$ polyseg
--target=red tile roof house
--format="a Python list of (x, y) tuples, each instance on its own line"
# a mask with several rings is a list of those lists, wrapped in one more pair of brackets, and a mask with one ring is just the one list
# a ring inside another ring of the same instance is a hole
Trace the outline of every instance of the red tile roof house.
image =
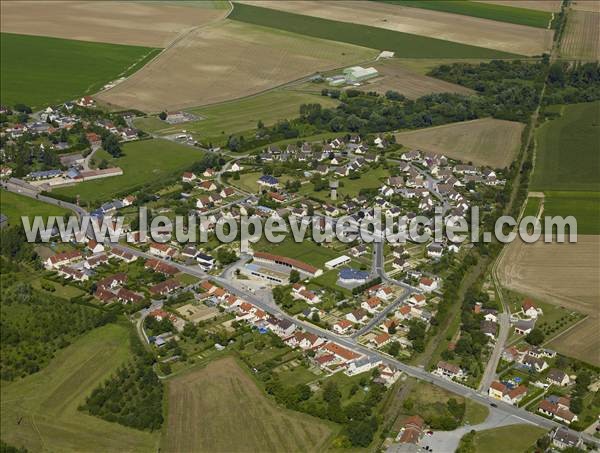
[(535, 306), (535, 305), (531, 299), (525, 299), (522, 304), (522, 313), (530, 318), (536, 319), (538, 316), (543, 314), (543, 311)]
[(383, 333), (376, 336), (369, 341), (377, 348), (384, 346), (390, 342), (392, 338), (391, 337), (388, 333)]
[(381, 308), (382, 303), (380, 299), (377, 297), (372, 297), (368, 299), (368, 300), (361, 303), (361, 307), (371, 314), (372, 314), (376, 313), (379, 308)]
[(322, 270), (296, 259), (285, 257), (287, 256), (281, 256), (265, 252), (254, 252), (254, 261), (273, 263), (291, 268), (310, 275), (312, 277), (320, 276), (323, 272)]
[(127, 262), (125, 263), (130, 263), (136, 260), (137, 260), (137, 256), (126, 250), (116, 247), (112, 247), (109, 253), (111, 257), (114, 257), (121, 260)]
[(162, 258), (169, 259), (173, 257), (176, 253), (176, 249), (165, 244), (159, 243), (152, 243), (149, 249), (149, 253), (158, 256)]
[(398, 435), (396, 439), (399, 443), (404, 444), (410, 444), (417, 445), (423, 435), (424, 421), (419, 415), (413, 415), (405, 420), (403, 423), (403, 426)]
[(336, 344), (337, 343), (329, 342), (324, 345), (321, 349), (327, 352), (331, 353), (335, 355), (337, 359), (347, 362), (354, 360), (360, 357), (360, 354), (354, 352), (350, 350)]
[(421, 277), (419, 284), (419, 288), (423, 291), (427, 292), (431, 292), (437, 290), (438, 288), (438, 281), (427, 277), (423, 277), (422, 279)]
[(178, 281), (174, 279), (170, 279), (162, 282), (150, 287), (149, 290), (152, 294), (157, 295), (166, 295), (172, 292), (180, 287), (182, 285)]
[(440, 375), (451, 379), (456, 378), (460, 378), (464, 376), (463, 372), (459, 366), (442, 361), (438, 361), (436, 372)]
[(103, 279), (97, 282), (97, 287), (109, 290), (115, 288), (124, 284), (128, 279), (127, 274), (123, 273), (118, 273), (111, 276), (106, 277)]
[(115, 299), (115, 294), (108, 290), (101, 287), (98, 287), (94, 295), (97, 298), (101, 301), (106, 303), (111, 301)]
[(134, 303), (142, 301), (144, 297), (136, 293), (125, 288), (120, 288), (117, 293), (117, 299), (120, 301), (124, 303)]
[(342, 335), (348, 333), (353, 327), (353, 323), (346, 319), (342, 319), (334, 324), (332, 328), (333, 331), (337, 333)]
[(168, 276), (176, 275), (179, 271), (177, 267), (167, 264), (160, 260), (156, 259), (148, 259), (144, 265), (145, 269), (150, 269)]
[(69, 252), (58, 253), (46, 259), (44, 263), (46, 269), (51, 270), (55, 270), (65, 265), (70, 264), (79, 260), (83, 259), (83, 255), (78, 251), (67, 251)]

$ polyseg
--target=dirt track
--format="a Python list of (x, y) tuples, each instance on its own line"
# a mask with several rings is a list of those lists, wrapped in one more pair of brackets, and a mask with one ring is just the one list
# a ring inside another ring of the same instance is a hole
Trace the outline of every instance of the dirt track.
[(88, 41), (147, 46), (152, 47), (165, 47), (183, 31), (221, 19), (227, 14), (228, 9), (214, 9), (207, 7), (196, 7), (166, 4), (117, 1), (90, 1), (80, 0), (58, 1), (34, 1), (1, 1), (1, 30), (6, 32), (48, 36)]
[(226, 20), (216, 24), (192, 31), (137, 73), (114, 88), (97, 96), (100, 101), (116, 106), (131, 108), (152, 112), (212, 104), (253, 94), (314, 73), (371, 59), (377, 55), (377, 51), (360, 47), (302, 36), (233, 21)]
[(520, 241), (510, 244), (498, 268), (498, 275), (503, 285), (512, 290), (587, 314), (590, 318), (552, 343), (551, 346), (562, 352), (599, 365), (600, 337), (597, 333), (600, 326), (600, 236), (579, 236), (577, 244), (547, 244), (540, 242), (533, 244), (526, 244)]
[(530, 56), (539, 55), (550, 50), (553, 32), (549, 30), (512, 24), (466, 16), (375, 2), (365, 2), (346, 0), (327, 1), (317, 0), (296, 1), (282, 0), (276, 2), (269, 0), (243, 0), (243, 2), (257, 6), (282, 10), (295, 13), (346, 22), (350, 22), (424, 36)]

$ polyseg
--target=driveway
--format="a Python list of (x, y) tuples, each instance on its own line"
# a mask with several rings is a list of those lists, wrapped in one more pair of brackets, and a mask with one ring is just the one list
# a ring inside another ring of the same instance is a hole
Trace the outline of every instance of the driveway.
[(433, 435), (423, 437), (419, 445), (422, 447), (429, 446), (434, 453), (453, 453), (456, 449), (462, 436), (473, 430), (480, 431), (508, 425), (527, 422), (516, 416), (507, 414), (490, 407), (490, 413), (485, 422), (477, 425), (460, 427), (453, 431), (435, 431)]

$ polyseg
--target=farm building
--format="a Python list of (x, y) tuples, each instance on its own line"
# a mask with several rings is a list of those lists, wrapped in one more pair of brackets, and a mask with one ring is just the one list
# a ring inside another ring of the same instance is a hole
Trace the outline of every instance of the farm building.
[(365, 81), (372, 78), (377, 77), (379, 73), (376, 69), (372, 67), (366, 68), (359, 66), (356, 66), (345, 69), (343, 72), (348, 82), (355, 83)]

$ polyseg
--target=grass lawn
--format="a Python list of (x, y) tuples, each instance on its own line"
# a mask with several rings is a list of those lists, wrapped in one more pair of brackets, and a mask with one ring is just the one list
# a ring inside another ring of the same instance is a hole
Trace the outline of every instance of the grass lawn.
[(62, 216), (70, 211), (61, 208), (29, 197), (2, 190), (0, 193), (0, 212), (8, 217), (10, 225), (21, 224), (21, 216), (26, 215), (31, 217), (36, 216), (42, 216), (45, 220), (50, 216)]
[(577, 230), (578, 234), (584, 234), (595, 235), (600, 234), (600, 192), (567, 192), (549, 191), (545, 193), (544, 210), (543, 217), (548, 216), (574, 216), (577, 221)]
[(378, 0), (387, 3), (396, 4), (401, 6), (414, 7), (443, 12), (458, 14), (492, 20), (541, 28), (547, 28), (548, 25), (552, 18), (552, 13), (544, 11), (494, 4), (482, 3), (464, 0)]
[[(351, 197), (357, 196), (361, 189), (371, 189), (380, 187), (382, 182), (384, 182), (390, 174), (388, 170), (382, 167), (370, 169), (363, 173), (360, 173), (360, 179), (340, 178), (339, 180), (341, 184), (338, 190), (338, 199), (342, 199), (347, 195)], [(300, 189), (300, 193), (304, 195), (326, 201), (330, 201), (330, 190), (323, 190), (318, 192), (314, 191), (314, 184), (310, 182), (303, 184)]]
[(123, 145), (123, 156), (115, 159), (102, 150), (95, 155), (96, 160), (106, 159), (110, 165), (119, 166), (123, 171), (124, 175), (84, 182), (68, 187), (53, 190), (59, 194), (73, 196), (80, 195), (82, 201), (93, 204), (110, 199), (118, 195), (125, 195), (136, 190), (149, 183), (164, 179), (183, 171), (201, 158), (203, 154), (200, 150), (187, 146), (160, 139), (154, 139), (131, 142)]
[(517, 55), (509, 53), (432, 38), (357, 24), (336, 21), (236, 3), (235, 7), (229, 17), (231, 19), (329, 40), (338, 41), (370, 48), (394, 51), (397, 57), (416, 58), (511, 58)]
[[(63, 298), (68, 300), (72, 298), (77, 297), (85, 293), (80, 289), (73, 286), (67, 285), (63, 285), (40, 277), (35, 279), (30, 282), (33, 288), (49, 294)], [(55, 292), (50, 292), (41, 287), (43, 282), (45, 286), (46, 285), (50, 285), (55, 288)]]
[(197, 283), (200, 279), (196, 277), (185, 273), (180, 273), (176, 275), (176, 279), (180, 281), (181, 283), (185, 285), (189, 285)]
[(260, 451), (265, 452), (300, 451), (320, 451), (325, 447), (334, 431), (333, 425), (310, 416), (285, 409), (267, 397), (254, 381), (246, 369), (242, 368), (232, 357), (209, 363), (205, 368), (192, 371), (167, 381), (169, 412), (161, 448), (165, 452), (217, 451), (222, 452)]
[(518, 452), (523, 452), (535, 444), (536, 440), (544, 434), (546, 430), (533, 425), (517, 424), (481, 431), (476, 433), (473, 440), (474, 450), (477, 453), (495, 453)]
[(23, 446), (30, 451), (79, 451), (94, 452), (117, 451), (153, 451), (157, 449), (158, 435), (129, 428), (94, 417), (76, 409), (83, 402), (88, 394), (130, 357), (129, 342), (129, 326), (111, 324), (92, 331), (65, 349), (60, 351), (45, 369), (18, 381), (7, 383), (3, 382), (1, 391), (2, 401), (1, 434), (2, 440), (17, 447)]
[(341, 255), (328, 247), (316, 243), (310, 240), (306, 239), (302, 242), (296, 243), (290, 235), (284, 241), (278, 244), (268, 242), (265, 240), (254, 245), (254, 250), (267, 252), (299, 260), (316, 267), (320, 268), (324, 268), (324, 263)]
[(528, 198), (525, 209), (523, 213), (523, 217), (532, 216), (537, 216), (541, 202), (541, 198)]
[(255, 129), (258, 121), (262, 121), (267, 127), (281, 120), (299, 117), (299, 108), (301, 104), (316, 103), (322, 104), (323, 108), (336, 106), (339, 102), (331, 98), (313, 94), (283, 89), (279, 89), (241, 99), (205, 107), (190, 109), (188, 111), (200, 117), (199, 120), (177, 125), (170, 125), (156, 117), (142, 118), (136, 121), (135, 125), (144, 130), (166, 134), (171, 134), (184, 130), (188, 132), (198, 134), (203, 141), (208, 141), (212, 137), (224, 140), (230, 135)]
[(159, 49), (144, 47), (97, 43), (46, 37), (1, 33), (0, 83), (2, 87), (0, 102), (4, 105), (13, 105), (17, 103), (24, 103), (35, 109), (51, 104), (56, 104), (98, 91), (105, 84), (120, 77), (131, 74), (159, 52)]
[(600, 154), (598, 150), (598, 136), (600, 132), (600, 102), (595, 102), (562, 106), (562, 117), (547, 121), (539, 127), (536, 134), (537, 142), (536, 158), (530, 190), (539, 191), (600, 191)]

